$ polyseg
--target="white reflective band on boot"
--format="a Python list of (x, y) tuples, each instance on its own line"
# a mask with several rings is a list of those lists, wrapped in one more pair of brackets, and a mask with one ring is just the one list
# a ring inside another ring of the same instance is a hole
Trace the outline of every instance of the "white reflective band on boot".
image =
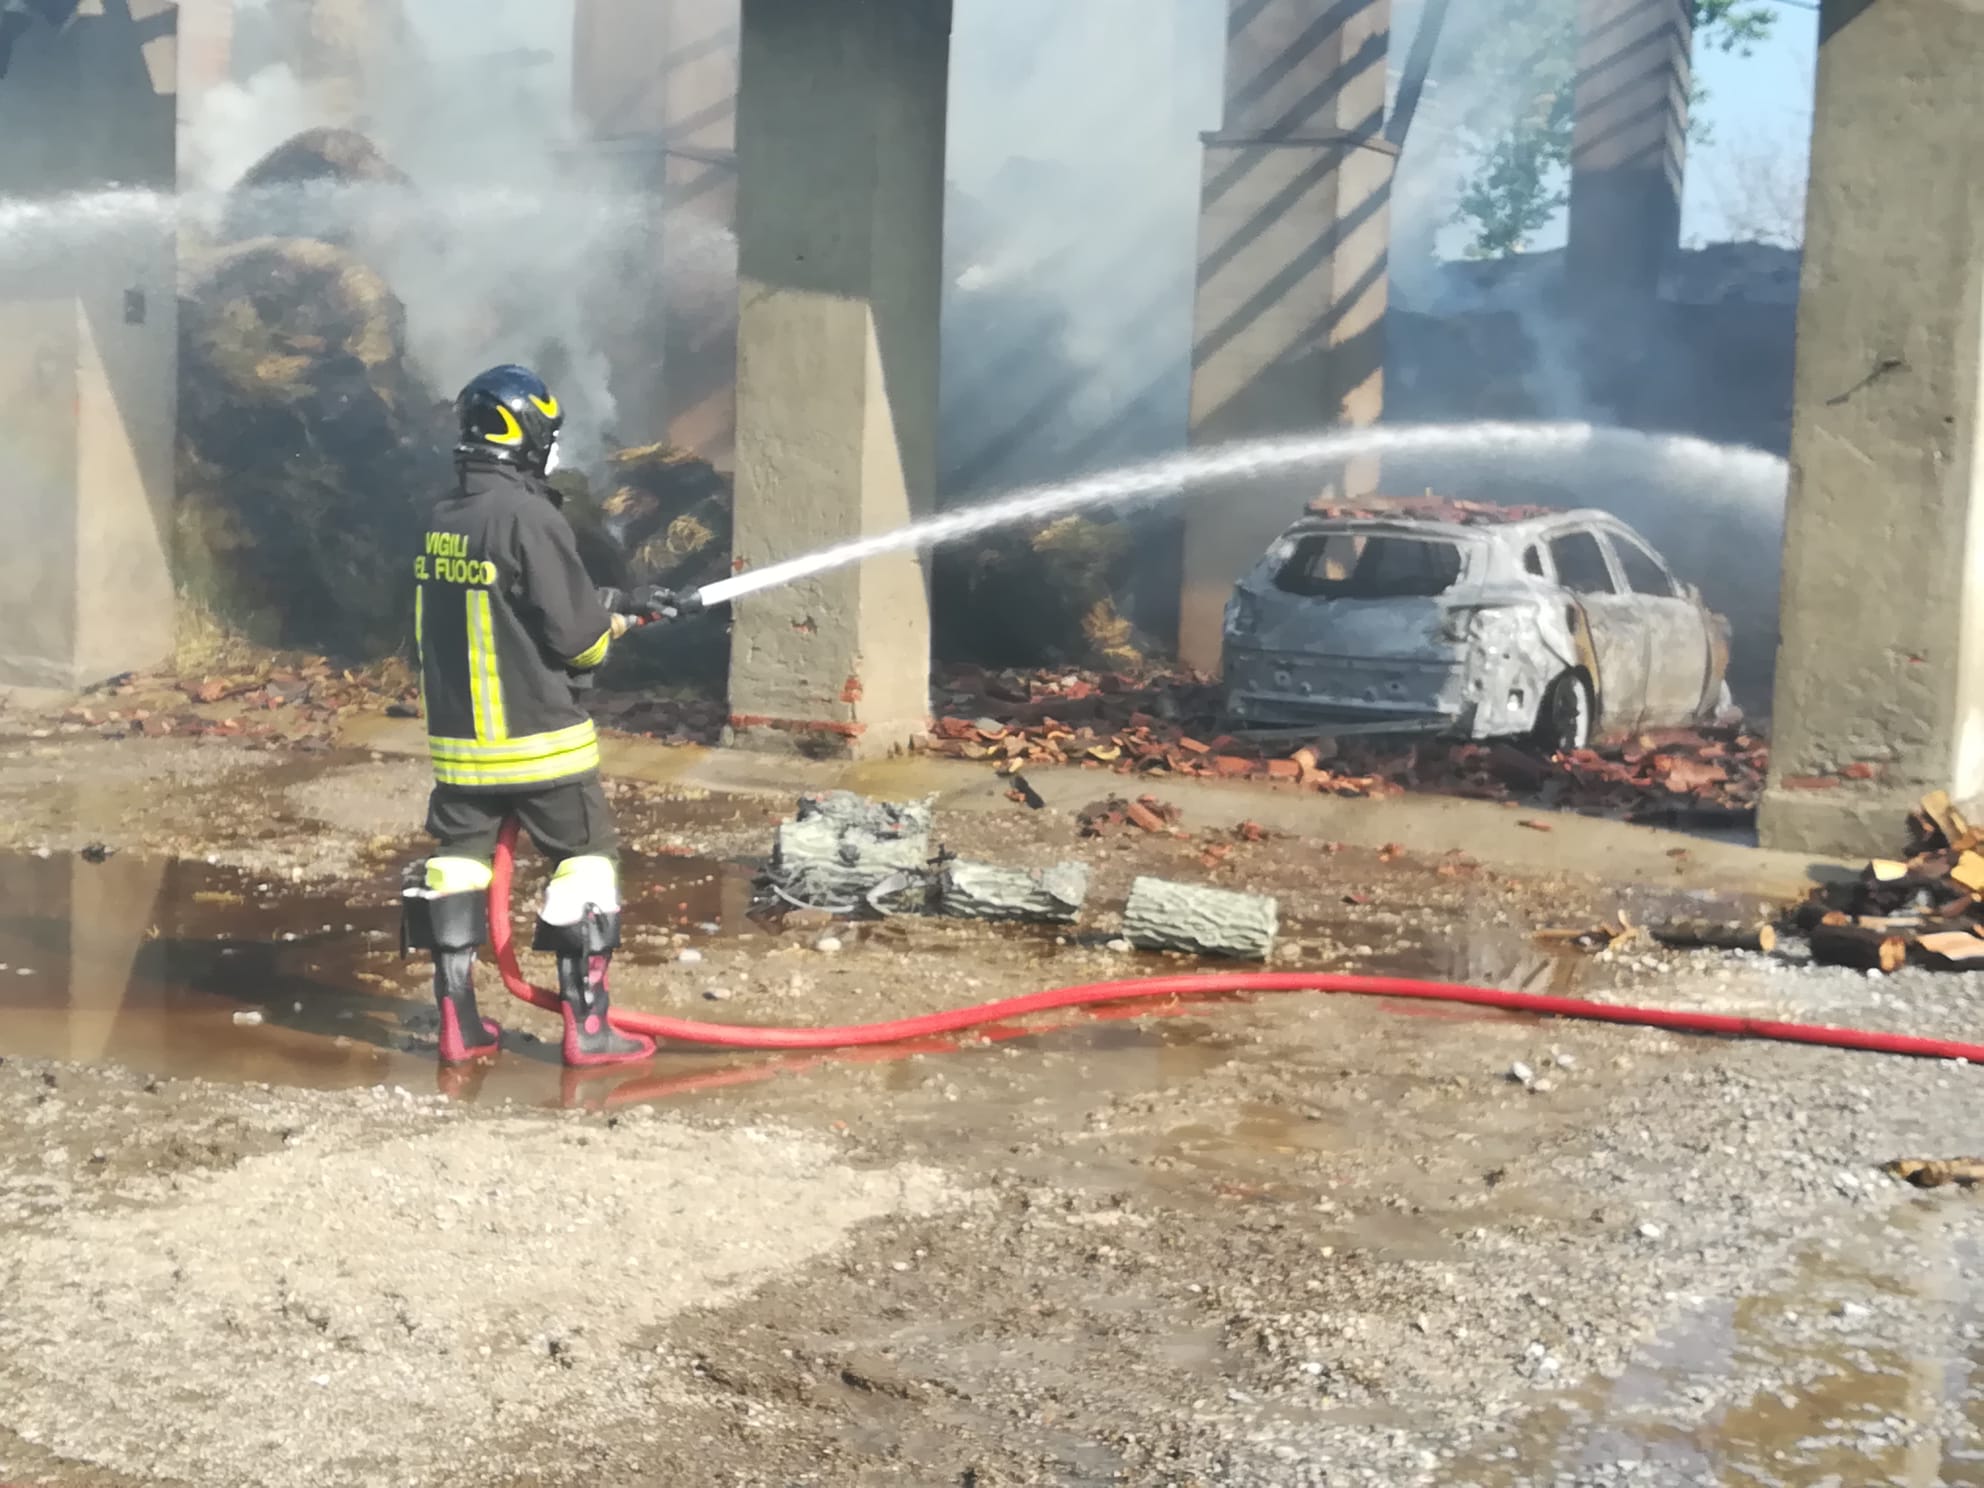
[(580, 923), (589, 906), (609, 914), (616, 914), (621, 910), (615, 865), (611, 859), (595, 855), (570, 858), (559, 864), (545, 890), (540, 918), (548, 925), (565, 926)]

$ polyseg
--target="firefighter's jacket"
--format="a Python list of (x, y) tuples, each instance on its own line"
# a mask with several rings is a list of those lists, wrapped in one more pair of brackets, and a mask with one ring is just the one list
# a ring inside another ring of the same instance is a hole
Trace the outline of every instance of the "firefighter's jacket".
[(458, 461), (458, 488), (437, 502), (412, 564), (416, 580), (415, 623), (432, 764), (437, 781), (470, 790), (515, 791), (566, 781), (598, 769), (599, 753), (594, 725), (575, 699), (575, 678), (603, 663), (611, 640), (611, 618), (581, 563), (572, 529), (542, 482), (497, 461), (471, 456)]

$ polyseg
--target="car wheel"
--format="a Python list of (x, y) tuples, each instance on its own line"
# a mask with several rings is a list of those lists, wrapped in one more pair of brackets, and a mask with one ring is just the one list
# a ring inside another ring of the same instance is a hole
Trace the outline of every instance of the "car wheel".
[(1590, 685), (1576, 673), (1566, 673), (1557, 678), (1546, 693), (1539, 711), (1536, 727), (1537, 743), (1553, 752), (1568, 752), (1589, 747), (1593, 735), (1595, 708)]

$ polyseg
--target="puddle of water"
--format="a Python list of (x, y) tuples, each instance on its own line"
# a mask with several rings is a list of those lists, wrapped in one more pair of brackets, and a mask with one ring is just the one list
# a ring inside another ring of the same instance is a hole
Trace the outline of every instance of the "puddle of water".
[[(1030, 1037), (1042, 1054), (1072, 1057), (1151, 1054), (1153, 1084), (1177, 1083), (1227, 1057), (1201, 1042), (1205, 1031), (1165, 1032), (1162, 1025), (1195, 1005), (1089, 1008), (1071, 1025), (1041, 1031), (1012, 1027), (909, 1045), (782, 1057), (689, 1053), (667, 1056), (636, 1070), (577, 1074), (560, 1069), (555, 1046), (526, 1036), (524, 1028), (552, 1036), (554, 1021), (513, 1007), (486, 966), (480, 979), (486, 1011), (506, 1024), (504, 1059), (439, 1071), (433, 1057), (434, 1018), (424, 958), (398, 958), (397, 879), (389, 875), (351, 885), (349, 894), (309, 892), (203, 864), (115, 855), (104, 861), (0, 854), (0, 1055), (118, 1065), (156, 1076), (338, 1089), (385, 1084), (476, 1099), (608, 1108), (714, 1092), (836, 1064), (907, 1066), (917, 1057)], [(663, 856), (630, 860), (626, 892), (632, 921), (692, 937), (777, 937), (781, 928), (749, 919), (752, 870), (742, 865)], [(535, 876), (520, 874), (519, 903), (535, 890)]]
[[(256, 880), (233, 870), (117, 854), (100, 863), (69, 856), (0, 855), (0, 1054), (120, 1065), (154, 1075), (334, 1088), (385, 1084), (434, 1089), (433, 1017), (424, 958), (397, 958), (397, 878), (384, 873), (335, 895)], [(615, 1079), (554, 1073), (556, 1050), (523, 1031), (551, 1036), (555, 1022), (511, 1007), (485, 968), (485, 1009), (508, 1027), (505, 1060), (438, 1074), (439, 1088), (461, 1098), (496, 1099), (612, 1107), (714, 1092), (836, 1064), (896, 1064), (892, 1082), (922, 1079), (908, 1064), (916, 1056), (1028, 1037), (1041, 1055), (1112, 1060), (1110, 1081), (1138, 1091), (1180, 1087), (1232, 1057), (1205, 1019), (1211, 999), (1168, 1005), (1135, 1004), (1073, 1012), (1056, 1028), (995, 1028), (964, 1039), (788, 1058), (684, 1052)], [(752, 869), (695, 857), (629, 855), (625, 884), (636, 959), (653, 933), (752, 938), (787, 934), (778, 923), (751, 920)], [(1366, 969), (1561, 991), (1578, 984), (1586, 962), (1539, 947), (1517, 929), (1476, 921), (1448, 939), (1384, 949), (1363, 960)], [(885, 922), (841, 928), (845, 939), (913, 944), (918, 955), (1017, 955), (1053, 982), (1054, 934), (1019, 926), (1004, 931)], [(1410, 1002), (1358, 1004), (1423, 1018), (1502, 1021), (1523, 1016)], [(1191, 963), (1133, 958), (1122, 973), (1183, 970)], [(528, 859), (518, 887), (520, 905), (535, 893), (543, 867)]]
[[(1596, 1380), (1535, 1414), (1518, 1431), (1443, 1469), (1439, 1482), (1491, 1488), (1570, 1480), (1617, 1463), (1640, 1463), (1691, 1481), (1752, 1484), (1762, 1488), (1853, 1488), (1872, 1483), (1973, 1488), (1984, 1484), (1984, 1400), (1976, 1390), (1984, 1347), (1963, 1341), (1984, 1313), (1962, 1279), (1977, 1274), (1978, 1248), (1957, 1239), (1955, 1218), (1934, 1201), (1909, 1204), (1899, 1216), (1915, 1245), (1898, 1250), (1882, 1222), (1871, 1222), (1836, 1251), (1810, 1250), (1779, 1285), (1741, 1299), (1703, 1299), (1686, 1322), (1657, 1341), (1615, 1381)], [(1907, 1351), (1863, 1339), (1832, 1320), (1842, 1306), (1870, 1301), (1882, 1311), (1895, 1310), (1927, 1321), (1928, 1347)], [(1938, 1415), (1963, 1422), (1963, 1439), (1946, 1439)]]
[[(297, 891), (225, 869), (118, 855), (98, 864), (69, 856), (0, 856), (0, 1055), (119, 1065), (160, 1076), (333, 1088), (397, 1083), (415, 1091), (433, 1088), (433, 1019), (424, 960), (398, 960), (397, 881), (386, 877), (353, 885), (349, 896)], [(743, 916), (749, 901), (749, 870), (695, 859), (659, 858), (640, 864), (631, 903), (642, 920), (692, 931), (714, 924), (718, 934), (759, 934)], [(503, 1060), (479, 1082), (488, 1096), (542, 1101), (555, 1048), (511, 1034), (505, 1048), (522, 1058)], [(485, 972), (486, 1007), (507, 1023), (508, 1001)]]

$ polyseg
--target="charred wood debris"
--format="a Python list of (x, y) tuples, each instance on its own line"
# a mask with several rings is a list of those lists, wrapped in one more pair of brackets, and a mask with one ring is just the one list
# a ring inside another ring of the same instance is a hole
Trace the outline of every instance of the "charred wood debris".
[(1941, 791), (1924, 796), (1909, 818), (1902, 857), (1872, 860), (1852, 879), (1817, 886), (1792, 917), (1792, 927), (1809, 937), (1815, 960), (1888, 972), (1910, 964), (1958, 971), (1984, 969), (1984, 823), (1970, 822)]
[(1253, 780), (1341, 796), (1381, 798), (1415, 790), (1537, 805), (1652, 824), (1682, 827), (1742, 826), (1752, 819), (1769, 758), (1764, 740), (1740, 731), (1662, 729), (1641, 733), (1614, 745), (1553, 756), (1517, 742), (1334, 740), (1324, 736), (1275, 746), (1219, 731), (1219, 688), (1194, 677), (1162, 674), (1144, 680), (1113, 672), (986, 670), (964, 667), (940, 676), (935, 694), (938, 715), (924, 749), (932, 755), (983, 761), (1009, 776), (1032, 766), (1069, 765), (1145, 779), (1179, 776)]

